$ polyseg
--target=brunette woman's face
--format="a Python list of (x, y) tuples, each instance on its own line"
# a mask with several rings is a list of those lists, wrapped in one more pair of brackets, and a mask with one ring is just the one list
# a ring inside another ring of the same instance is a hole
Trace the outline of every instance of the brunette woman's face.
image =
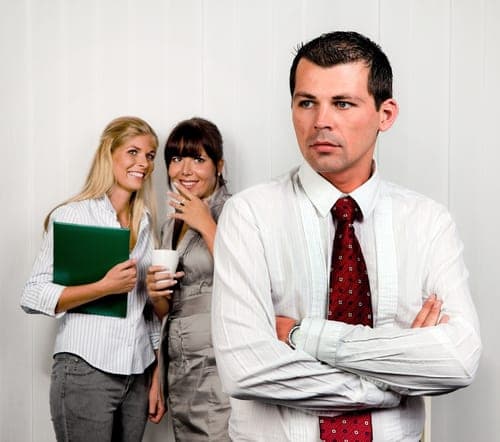
[(216, 188), (217, 180), (217, 175), (222, 166), (222, 159), (217, 166), (208, 155), (203, 147), (201, 147), (198, 155), (194, 157), (186, 156), (173, 156), (168, 167), (168, 174), (172, 183), (179, 183), (199, 198), (205, 198), (211, 195)]

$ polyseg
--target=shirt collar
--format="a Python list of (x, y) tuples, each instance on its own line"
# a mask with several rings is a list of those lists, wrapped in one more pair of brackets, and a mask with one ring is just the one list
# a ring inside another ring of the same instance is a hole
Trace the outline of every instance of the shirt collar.
[[(322, 217), (326, 217), (337, 200), (347, 194), (344, 194), (318, 173), (305, 161), (299, 169), (299, 178), (306, 194)], [(377, 170), (376, 160), (373, 160), (372, 167), (372, 174), (368, 180), (362, 185), (349, 194), (358, 204), (365, 218), (370, 216), (374, 209), (380, 185), (380, 177)]]
[(96, 199), (101, 201), (104, 206), (105, 209), (112, 212), (116, 215), (116, 211), (111, 202), (108, 195), (106, 193), (102, 196), (97, 198)]

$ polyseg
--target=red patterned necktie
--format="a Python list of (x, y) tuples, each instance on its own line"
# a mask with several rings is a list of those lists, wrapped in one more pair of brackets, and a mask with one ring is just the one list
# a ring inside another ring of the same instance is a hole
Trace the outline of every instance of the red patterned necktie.
[[(354, 232), (353, 221), (362, 219), (362, 215), (357, 203), (350, 197), (341, 197), (332, 208), (332, 215), (337, 221), (332, 257), (328, 319), (353, 324), (372, 325), (372, 313), (370, 289), (366, 266), (359, 243)], [(320, 436), (322, 441), (331, 442), (372, 442), (371, 412), (361, 411), (363, 412), (350, 412), (334, 417), (320, 417)]]

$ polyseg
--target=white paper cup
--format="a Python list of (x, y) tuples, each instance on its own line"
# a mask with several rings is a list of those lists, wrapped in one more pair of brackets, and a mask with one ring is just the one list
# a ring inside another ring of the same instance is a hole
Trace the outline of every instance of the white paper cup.
[(152, 252), (152, 265), (165, 267), (169, 272), (174, 273), (177, 269), (179, 258), (178, 252), (176, 250), (168, 249), (154, 249)]

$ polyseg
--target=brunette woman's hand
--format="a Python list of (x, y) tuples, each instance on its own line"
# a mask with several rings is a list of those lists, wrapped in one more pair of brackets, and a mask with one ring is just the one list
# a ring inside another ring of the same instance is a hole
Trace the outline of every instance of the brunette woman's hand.
[(216, 224), (210, 212), (208, 204), (203, 200), (193, 194), (187, 189), (179, 183), (173, 183), (179, 193), (173, 192), (168, 192), (168, 196), (170, 197), (169, 205), (176, 209), (175, 213), (169, 215), (173, 218), (181, 220), (187, 224), (191, 228), (203, 235), (216, 230)]
[(210, 253), (213, 254), (213, 249), (216, 230), (216, 223), (212, 216), (207, 202), (199, 198), (193, 194), (187, 189), (179, 183), (173, 183), (179, 193), (167, 192), (170, 198), (169, 205), (177, 210), (172, 215), (171, 213), (170, 217), (181, 220), (191, 228), (199, 232), (205, 242)]
[(146, 278), (146, 283), (148, 294), (153, 303), (159, 299), (157, 298), (163, 298), (170, 299), (173, 292), (172, 288), (178, 283), (177, 279), (184, 277), (184, 272), (178, 272), (172, 273), (161, 266), (149, 266)]
[(146, 278), (146, 285), (149, 297), (152, 303), (157, 316), (161, 319), (169, 312), (170, 305), (169, 302), (173, 292), (173, 288), (177, 283), (177, 279), (184, 277), (184, 272), (171, 273), (161, 266), (149, 266)]

